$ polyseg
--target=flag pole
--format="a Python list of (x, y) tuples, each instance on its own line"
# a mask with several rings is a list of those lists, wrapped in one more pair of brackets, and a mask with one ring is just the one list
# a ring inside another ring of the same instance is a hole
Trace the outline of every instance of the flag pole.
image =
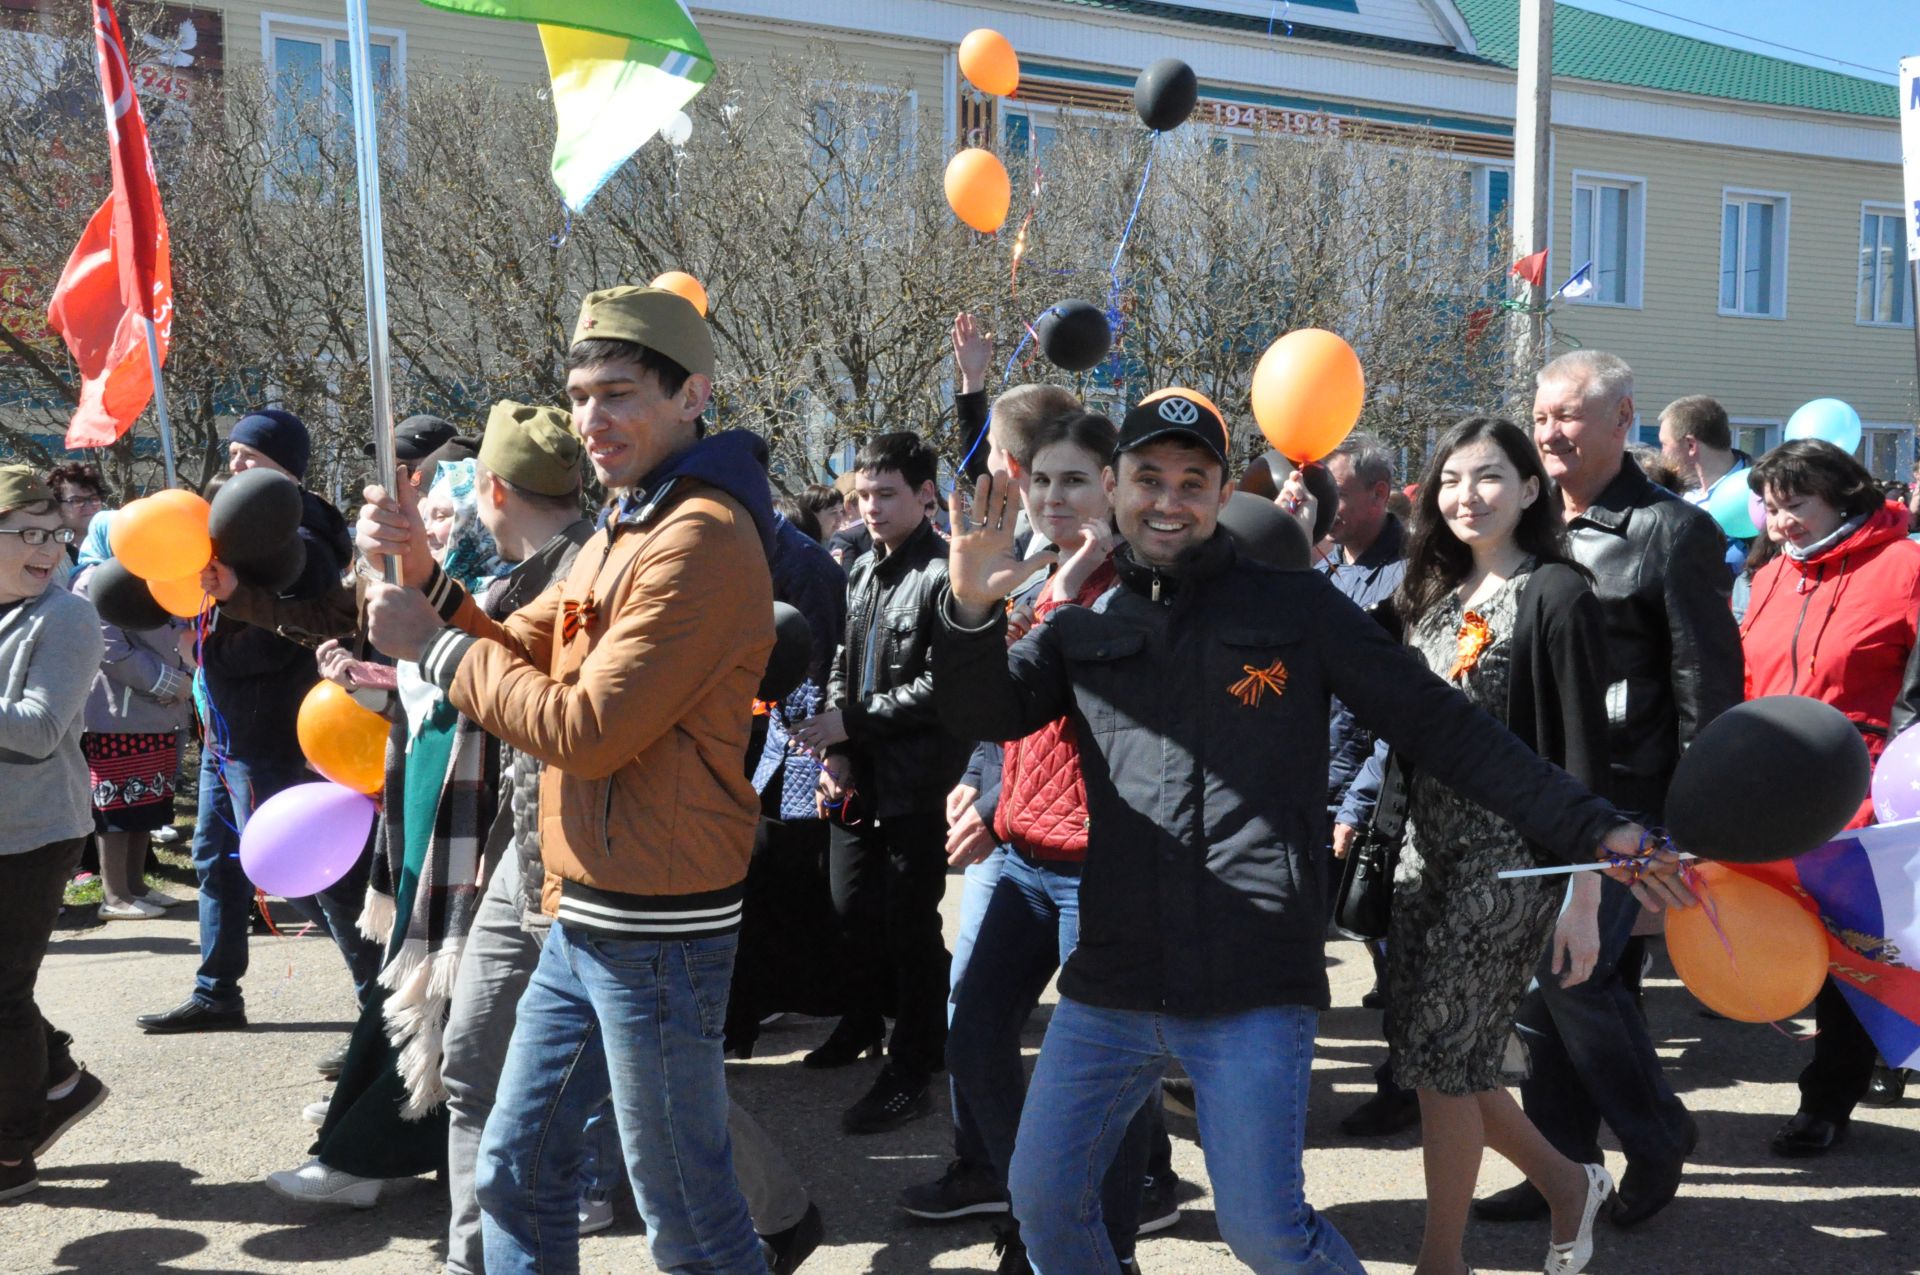
[[(390, 394), (388, 326), (375, 105), (368, 35), (367, 0), (346, 0), (351, 91), (368, 337), (368, 358), (374, 447), (378, 482), (392, 491), (398, 481)], [(398, 563), (390, 557), (384, 560), (388, 581), (398, 580)]]
[(170, 489), (176, 485), (176, 474), (173, 441), (164, 388), (155, 320), (148, 316), (145, 320), (147, 344), (153, 387), (153, 403), (156, 413), (161, 442), (165, 484)]

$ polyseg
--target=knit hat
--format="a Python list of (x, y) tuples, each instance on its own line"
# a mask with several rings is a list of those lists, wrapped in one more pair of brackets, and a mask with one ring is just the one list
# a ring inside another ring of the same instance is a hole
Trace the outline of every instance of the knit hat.
[(689, 372), (713, 377), (715, 360), (712, 338), (707, 322), (690, 302), (666, 289), (625, 285), (589, 293), (584, 300), (572, 339), (574, 343), (596, 339), (619, 340), (641, 345), (670, 359)]
[(310, 455), (310, 439), (307, 429), (296, 415), (280, 409), (266, 408), (249, 413), (234, 426), (228, 442), (242, 444), (260, 452), (293, 475), (295, 479), (304, 479)]
[(557, 409), (504, 400), (492, 407), (478, 456), (482, 466), (514, 486), (547, 496), (562, 497), (575, 493), (581, 487), (581, 442), (572, 430), (569, 414)]
[(55, 501), (55, 494), (32, 467), (22, 464), (0, 465), (0, 514), (30, 504)]

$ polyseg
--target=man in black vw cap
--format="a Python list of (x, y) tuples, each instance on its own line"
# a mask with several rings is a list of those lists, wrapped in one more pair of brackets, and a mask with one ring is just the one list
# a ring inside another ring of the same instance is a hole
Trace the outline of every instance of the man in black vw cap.
[[(1009, 1180), (1012, 1205), (1035, 1270), (1120, 1272), (1098, 1206), (1102, 1179), (1132, 1118), (1176, 1057), (1194, 1080), (1220, 1231), (1239, 1259), (1258, 1272), (1362, 1272), (1346, 1241), (1306, 1203), (1300, 1156), (1317, 1012), (1329, 1003), (1324, 961), (1329, 697), (1336, 696), (1416, 765), (1569, 860), (1638, 850), (1640, 830), (1449, 687), (1316, 572), (1278, 570), (1244, 558), (1216, 523), (1233, 487), (1226, 479), (1227, 433), (1222, 415), (1200, 394), (1176, 389), (1147, 398), (1126, 415), (1105, 481), (1123, 546), (1114, 555), (1119, 584), (1092, 607), (1064, 607), (1009, 648), (1004, 637), (1004, 593), (1032, 568), (1013, 552), (1014, 509), (1005, 483), (981, 478), (971, 507), (954, 495), (948, 580), (932, 659), (936, 705), (947, 728), (967, 739), (1017, 739), (1064, 715), (1074, 724), (1086, 789), (1089, 840), (1080, 893), (1080, 941), (1060, 975), (1060, 995), (1024, 1108)], [(1635, 888), (1652, 903), (1691, 901), (1663, 858)]]

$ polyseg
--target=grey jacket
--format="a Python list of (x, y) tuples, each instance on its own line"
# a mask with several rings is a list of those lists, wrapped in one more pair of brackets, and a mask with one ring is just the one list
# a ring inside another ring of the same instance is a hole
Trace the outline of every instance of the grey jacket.
[[(159, 734), (181, 731), (190, 723), (192, 668), (180, 656), (176, 645), (178, 629), (172, 626), (145, 631), (128, 631), (102, 620), (99, 625), (106, 653), (87, 701), (84, 722), (86, 731), (96, 733)], [(93, 571), (91, 566), (75, 576), (71, 590), (86, 598)]]
[(0, 854), (21, 854), (58, 841), (84, 836), (93, 830), (87, 771), (80, 747), (85, 702), (101, 664), (104, 648), (98, 617), (90, 602), (63, 589), (50, 587), (0, 617), (0, 806), (9, 813), (0, 823)]

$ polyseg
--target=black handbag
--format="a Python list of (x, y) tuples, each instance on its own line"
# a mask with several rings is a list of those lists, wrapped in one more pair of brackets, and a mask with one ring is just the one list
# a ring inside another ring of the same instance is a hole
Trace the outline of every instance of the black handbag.
[(1371, 821), (1357, 833), (1342, 864), (1342, 873), (1334, 911), (1335, 926), (1357, 939), (1384, 939), (1388, 933), (1393, 882), (1403, 836), (1410, 789), (1410, 772), (1397, 752), (1389, 751), (1379, 795)]

